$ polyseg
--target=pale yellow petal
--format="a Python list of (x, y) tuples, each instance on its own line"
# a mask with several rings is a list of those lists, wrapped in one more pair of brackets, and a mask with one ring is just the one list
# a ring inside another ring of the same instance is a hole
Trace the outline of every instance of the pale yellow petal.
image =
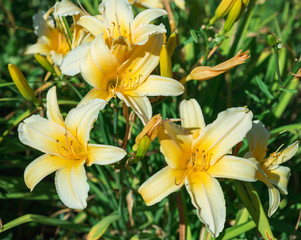
[(56, 2), (56, 4), (54, 6), (54, 15), (60, 16), (63, 17), (81, 14), (85, 14), (84, 13), (80, 8), (70, 1), (66, 0), (62, 0), (61, 2)]
[(265, 127), (260, 121), (253, 121), (251, 130), (248, 132), (246, 137), (248, 141), (249, 146), (249, 150), (256, 159), (260, 162), (265, 158), (267, 150), (268, 141), (270, 137), (270, 134)]
[(269, 182), (278, 187), (281, 193), (285, 194), (289, 193), (287, 191), (287, 187), (290, 176), (290, 168), (283, 166), (276, 166), (272, 168), (265, 172), (269, 181)]
[(82, 105), (78, 106), (70, 111), (66, 117), (65, 122), (67, 128), (76, 139), (85, 147), (87, 146), (87, 142), (89, 141), (90, 131), (92, 129), (93, 125), (97, 118), (100, 110), (102, 110), (106, 105), (106, 101), (105, 101), (101, 99), (90, 100), (86, 105)]
[(166, 122), (159, 128), (158, 135), (160, 145), (160, 149), (165, 158), (166, 161), (169, 166), (176, 169), (185, 169), (187, 166), (187, 164), (190, 159), (192, 155), (191, 150), (191, 146), (194, 139), (193, 137), (187, 129), (183, 128), (176, 124), (171, 122)]
[(141, 84), (136, 90), (140, 92), (144, 95), (149, 96), (176, 96), (180, 95), (184, 92), (184, 88), (182, 84), (179, 82), (173, 79), (165, 77), (154, 75), (150, 75), (146, 80), (146, 81)]
[(225, 201), (222, 190), (218, 181), (214, 178), (209, 175), (205, 172), (194, 172), (187, 176), (187, 180), (185, 184), (187, 190), (191, 198), (192, 204), (196, 207), (198, 216), (201, 221), (206, 225), (209, 232), (211, 232), (214, 237), (217, 237), (223, 229), (225, 221), (226, 213)]
[(269, 198), (269, 205), (268, 216), (271, 217), (277, 209), (279, 205), (280, 201), (280, 195), (278, 190), (271, 184), (267, 184), (268, 188)]
[(124, 74), (124, 80), (130, 79), (138, 79), (138, 83), (140, 84), (146, 80), (157, 65), (158, 66), (160, 53), (163, 42), (163, 34), (158, 34), (150, 37), (148, 41), (145, 45), (138, 45), (133, 47), (133, 52), (129, 59), (124, 63), (118, 71)]
[(50, 89), (49, 90), (47, 94), (47, 100), (46, 104), (47, 112), (47, 119), (58, 124), (62, 126), (63, 127), (65, 127), (65, 124), (60, 112), (57, 100), (56, 89), (56, 87), (55, 86)]
[(146, 43), (149, 39), (150, 36), (157, 34), (161, 34), (166, 33), (166, 30), (164, 25), (162, 24), (158, 25), (148, 24), (143, 24), (141, 25), (133, 31), (133, 35), (132, 39), (133, 43), (137, 44), (138, 45), (142, 45)]
[(96, 88), (94, 88), (88, 92), (78, 105), (83, 105), (87, 104), (90, 100), (97, 99), (97, 98), (102, 99), (108, 102), (111, 98), (110, 93), (106, 90), (100, 90)]
[(81, 74), (85, 81), (89, 83), (92, 86), (99, 89), (100, 90), (107, 90), (108, 86), (108, 82), (106, 81), (105, 77), (101, 71), (99, 70), (92, 57), (89, 50), (89, 53), (88, 53), (82, 57), (80, 64), (80, 70)]
[(132, 23), (134, 18), (132, 10), (132, 8), (129, 4), (128, 0), (103, 0), (100, 6), (100, 10), (102, 14), (103, 18), (103, 20), (106, 26), (112, 26), (112, 23), (116, 23), (114, 25), (114, 38), (117, 38), (119, 35), (119, 31), (122, 35), (126, 35), (130, 33), (130, 29), (129, 28)]
[[(115, 78), (116, 74), (117, 68), (120, 64), (116, 57), (114, 56), (106, 44), (104, 40), (102, 35), (98, 35), (94, 40), (91, 47), (90, 52), (92, 58), (94, 62), (97, 67), (107, 79), (110, 78)], [(84, 67), (88, 67), (90, 66), (86, 66)]]
[(68, 166), (60, 169), (56, 172), (55, 179), (55, 184), (57, 192), (62, 202), (68, 207), (74, 209), (84, 209), (87, 205), (86, 200), (88, 196), (89, 186), (87, 182), (87, 178), (85, 170), (83, 165), (84, 163), (83, 161), (76, 164), (71, 164)]
[(124, 101), (127, 106), (132, 108), (133, 110), (137, 115), (140, 119), (144, 125), (151, 119), (152, 115), (152, 108), (148, 98), (147, 97), (142, 95), (137, 91), (132, 90), (134, 91), (129, 91), (121, 93), (117, 93), (118, 98), (119, 98)]
[(65, 144), (65, 138), (64, 134), (66, 132), (64, 128), (56, 123), (50, 121), (45, 119), (38, 115), (34, 115), (24, 120), (24, 121), (20, 123), (18, 129), (19, 137), (20, 141), (24, 144), (34, 148), (42, 152), (53, 155), (60, 156), (58, 149), (58, 142), (61, 144)]
[(91, 47), (91, 42), (82, 44), (74, 49), (66, 55), (60, 67), (62, 73), (66, 75), (73, 76), (79, 73), (80, 71), (80, 64), (82, 59), (88, 54), (89, 50)]
[[(163, 8), (163, 5), (162, 0), (132, 0), (132, 2), (135, 2), (136, 4), (136, 5), (145, 7), (146, 8)], [(131, 3), (131, 0), (129, 2)]]
[(292, 144), (278, 154), (277, 153), (276, 161), (272, 164), (274, 165), (278, 165), (283, 163), (289, 160), (295, 155), (297, 151), (299, 146), (299, 142), (297, 140), (296, 142)]
[(105, 165), (114, 163), (123, 159), (126, 155), (127, 154), (125, 150), (121, 148), (113, 146), (106, 145), (92, 144), (88, 144), (88, 164), (86, 165), (90, 166), (93, 164)]
[(201, 133), (199, 137), (194, 144), (193, 149), (199, 149), (199, 151), (205, 151), (210, 157), (210, 166), (214, 165), (217, 160), (226, 154), (228, 154), (234, 146), (242, 140), (250, 129), (252, 125), (252, 115), (251, 111), (246, 108), (239, 107), (241, 108), (231, 108), (227, 110), (220, 113), (217, 118), (213, 123), (208, 125)]
[(56, 156), (45, 154), (32, 161), (26, 168), (24, 174), (24, 178), (26, 186), (32, 191), (34, 188), (43, 178), (57, 170), (69, 165), (73, 160), (61, 158)]
[[(164, 198), (170, 194), (176, 191), (182, 187), (184, 183), (184, 181), (180, 181), (184, 176), (185, 170), (175, 170), (168, 166), (167, 166), (161, 170), (151, 177), (145, 182), (141, 185), (138, 191), (142, 196), (147, 206), (153, 205), (159, 202)], [(175, 183), (180, 182), (180, 185)]]
[(93, 16), (82, 16), (77, 23), (83, 27), (94, 36), (96, 37), (97, 36), (100, 34), (105, 33), (106, 29), (104, 23), (100, 20), (97, 18)]
[(98, 35), (93, 41), (90, 49), (88, 53), (82, 60), (80, 64), (80, 70), (83, 77), (88, 83), (97, 88), (101, 90), (107, 90), (109, 81), (116, 78), (117, 68), (120, 65), (117, 59), (111, 52), (107, 45), (105, 43), (102, 35)]
[[(162, 16), (167, 15), (167, 13), (165, 10), (156, 8), (158, 9), (152, 8), (154, 9), (148, 9), (141, 12), (136, 16), (133, 22), (132, 26), (132, 30), (139, 27), (140, 24), (145, 24), (150, 23), (157, 18), (158, 18)], [(150, 0), (153, 1), (155, 0)]]
[(256, 173), (258, 169), (256, 162), (251, 160), (234, 156), (230, 155), (225, 155), (225, 156), (218, 160), (214, 165), (209, 168), (207, 172), (212, 176), (215, 177), (226, 178), (235, 179), (243, 181), (252, 181), (250, 182), (256, 181)]
[(202, 112), (201, 108), (197, 101), (195, 99), (192, 99), (188, 100), (183, 100), (180, 104), (180, 115), (182, 127), (190, 129), (192, 131), (194, 138), (198, 137), (201, 130), (205, 128), (206, 126)]
[(34, 54), (49, 55), (50, 53), (50, 49), (48, 45), (44, 43), (37, 43), (32, 45), (27, 48), (24, 54)]

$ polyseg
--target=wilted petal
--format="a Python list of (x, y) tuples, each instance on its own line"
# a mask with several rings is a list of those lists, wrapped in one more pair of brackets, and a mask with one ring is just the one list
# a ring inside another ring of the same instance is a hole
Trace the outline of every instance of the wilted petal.
[(214, 237), (217, 237), (224, 227), (225, 219), (226, 214), (225, 201), (222, 190), (218, 181), (214, 178), (209, 175), (205, 172), (194, 172), (187, 176), (187, 180), (185, 184), (187, 190), (191, 198), (192, 203), (197, 209), (197, 214), (200, 219), (207, 227), (208, 231), (212, 233)]
[(272, 164), (274, 165), (278, 165), (283, 163), (289, 160), (294, 156), (297, 151), (299, 146), (298, 141), (296, 141), (296, 142), (292, 144), (282, 151), (276, 155), (276, 161)]
[(217, 119), (211, 124), (206, 127), (201, 133), (199, 137), (195, 142), (193, 147), (194, 149), (198, 148), (206, 151), (206, 154), (211, 157), (210, 160), (210, 166), (214, 165), (216, 161), (231, 150), (233, 146), (242, 141), (246, 134), (250, 129), (252, 125), (252, 115), (251, 111), (246, 108), (239, 107), (241, 108), (231, 108), (218, 114)]
[(283, 166), (276, 166), (265, 172), (269, 181), (269, 182), (278, 187), (281, 192), (281, 193), (285, 194), (289, 193), (287, 191), (287, 187), (290, 175), (290, 168)]
[(245, 181), (256, 181), (256, 173), (258, 169), (257, 165), (255, 160), (251, 160), (234, 156), (230, 155), (226, 155), (217, 161), (214, 165), (209, 168), (207, 172), (212, 176), (214, 177), (227, 178), (240, 180)]
[(67, 128), (71, 133), (82, 145), (86, 147), (87, 145), (88, 140), (89, 142), (90, 130), (92, 129), (93, 125), (97, 118), (100, 110), (101, 110), (105, 107), (106, 103), (107, 102), (101, 99), (90, 100), (86, 105), (81, 105), (74, 108), (70, 111), (66, 117), (65, 122)]
[(83, 161), (76, 164), (71, 164), (67, 167), (60, 169), (56, 172), (55, 179), (55, 184), (57, 192), (61, 200), (67, 207), (75, 209), (84, 209), (87, 205), (86, 200), (88, 196), (89, 186), (87, 182), (87, 178), (85, 170), (83, 165), (84, 163)]
[(63, 127), (42, 117), (38, 115), (34, 115), (24, 120), (24, 122), (20, 123), (18, 128), (19, 138), (22, 143), (45, 153), (52, 155), (60, 156), (58, 149), (58, 141), (60, 144), (64, 144), (66, 140), (64, 135), (66, 131)]
[(88, 164), (86, 165), (90, 166), (93, 164), (105, 165), (114, 163), (123, 159), (126, 154), (127, 154), (126, 151), (121, 148), (113, 146), (94, 144), (88, 144), (89, 151), (88, 160)]
[(245, 62), (245, 60), (249, 58), (248, 51), (242, 53), (242, 50), (240, 50), (235, 57), (232, 58), (224, 62), (213, 67), (205, 66), (203, 66), (197, 67), (192, 70), (190, 74), (191, 79), (187, 79), (187, 81), (192, 79), (199, 80), (207, 80), (217, 76), (231, 69), (236, 66)]
[(81, 61), (84, 57), (88, 53), (91, 46), (91, 42), (87, 43), (84, 43), (74, 49), (66, 55), (60, 67), (62, 73), (71, 76), (73, 76), (79, 73), (80, 71), (80, 65)]
[(187, 163), (191, 157), (191, 145), (194, 139), (190, 133), (187, 129), (183, 128), (178, 125), (171, 122), (167, 122), (159, 128), (158, 135), (159, 140), (160, 144), (160, 149), (165, 158), (166, 161), (170, 167), (177, 169), (186, 169)]
[[(145, 202), (148, 206), (156, 204), (171, 193), (176, 191), (182, 187), (184, 183), (183, 179), (185, 176), (184, 177), (185, 170), (175, 170), (168, 166), (167, 166), (161, 170), (151, 177), (145, 182), (141, 185), (138, 191), (142, 196)], [(175, 183), (179, 182), (180, 184), (178, 185)]]
[(151, 119), (152, 113), (152, 108), (150, 103), (147, 97), (141, 95), (139, 92), (135, 91), (126, 91), (128, 92), (118, 93), (117, 92), (117, 96), (126, 103), (127, 106), (132, 108), (133, 110), (137, 115), (140, 119), (144, 125)]
[(47, 100), (46, 104), (47, 112), (47, 118), (51, 121), (56, 123), (62, 126), (63, 127), (65, 127), (65, 124), (60, 112), (57, 100), (56, 89), (56, 87), (55, 86), (50, 89), (49, 90), (47, 94)]
[(82, 16), (77, 23), (83, 27), (94, 36), (96, 37), (97, 36), (100, 34), (105, 33), (106, 29), (104, 23), (100, 20), (97, 18), (93, 16)]
[(26, 186), (32, 191), (37, 184), (45, 177), (55, 171), (69, 165), (73, 160), (61, 158), (56, 156), (45, 154), (32, 161), (26, 168), (24, 174), (24, 178)]
[(199, 134), (200, 131), (205, 128), (206, 124), (205, 125), (204, 119), (200, 105), (199, 105), (195, 99), (190, 99), (192, 100), (183, 100), (180, 105), (180, 115), (181, 119), (182, 127), (187, 128), (192, 130), (193, 134), (194, 137), (197, 138)]
[[(150, 23), (157, 18), (161, 17), (162, 16), (167, 15), (167, 13), (165, 10), (156, 8), (158, 9), (152, 8), (154, 9), (148, 9), (141, 12), (136, 16), (134, 20), (132, 25), (132, 29), (139, 28), (137, 27), (141, 24), (145, 24)], [(150, 0), (153, 1), (155, 0)]]
[(154, 75), (150, 75), (146, 80), (146, 81), (141, 84), (136, 90), (140, 92), (144, 95), (149, 96), (177, 96), (183, 93), (184, 92), (184, 88), (182, 84), (175, 80), (170, 78)]
[(251, 130), (248, 132), (246, 137), (248, 141), (249, 146), (249, 150), (256, 159), (256, 160), (260, 162), (265, 158), (267, 150), (268, 141), (270, 137), (270, 134), (265, 127), (260, 121), (253, 121)]

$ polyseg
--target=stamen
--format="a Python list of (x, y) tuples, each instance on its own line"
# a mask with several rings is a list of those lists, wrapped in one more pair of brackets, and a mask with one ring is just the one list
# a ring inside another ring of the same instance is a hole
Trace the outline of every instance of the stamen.
[[(64, 158), (67, 158), (69, 156), (65, 156), (60, 152), (59, 141), (60, 140), (56, 139), (57, 147), (59, 155), (60, 155)], [(64, 148), (63, 146), (64, 150), (67, 150)]]
[(118, 18), (116, 11), (115, 13), (116, 19), (118, 30), (119, 36), (122, 36), (121, 29)]

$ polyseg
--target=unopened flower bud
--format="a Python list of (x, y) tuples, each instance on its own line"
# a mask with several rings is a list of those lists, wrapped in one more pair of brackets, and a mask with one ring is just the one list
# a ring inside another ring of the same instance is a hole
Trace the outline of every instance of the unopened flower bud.
[(37, 98), (36, 98), (33, 90), (29, 85), (25, 77), (19, 68), (13, 64), (9, 64), (8, 67), (9, 72), (13, 81), (21, 94), (22, 94), (24, 98), (35, 103), (35, 104), (39, 104), (39, 102)]

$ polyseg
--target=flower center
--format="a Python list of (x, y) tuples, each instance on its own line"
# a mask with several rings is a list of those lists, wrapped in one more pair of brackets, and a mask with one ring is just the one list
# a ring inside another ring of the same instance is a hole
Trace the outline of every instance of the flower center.
[(65, 142), (60, 142), (60, 140), (58, 139), (56, 139), (57, 147), (59, 155), (63, 158), (67, 159), (82, 160), (86, 158), (87, 156), (87, 151), (85, 151), (79, 142), (73, 137), (72, 137), (70, 133), (68, 133), (66, 125), (65, 126), (65, 135), (64, 133)]
[(188, 161), (187, 167), (182, 177), (178, 183), (176, 178), (175, 180), (175, 184), (177, 185), (180, 185), (185, 179), (185, 177), (194, 171), (201, 171), (203, 172), (208, 170), (210, 166), (211, 154), (210, 155), (203, 150), (196, 149), (196, 151), (192, 153), (192, 155), (190, 159)]
[(128, 91), (137, 89), (138, 86), (142, 84), (142, 79), (143, 75), (140, 74), (138, 77), (132, 77), (131, 74), (132, 70), (130, 69), (121, 76), (117, 73), (117, 75), (116, 80), (111, 81), (108, 85), (108, 89), (112, 97), (116, 98), (116, 93), (124, 91)]

